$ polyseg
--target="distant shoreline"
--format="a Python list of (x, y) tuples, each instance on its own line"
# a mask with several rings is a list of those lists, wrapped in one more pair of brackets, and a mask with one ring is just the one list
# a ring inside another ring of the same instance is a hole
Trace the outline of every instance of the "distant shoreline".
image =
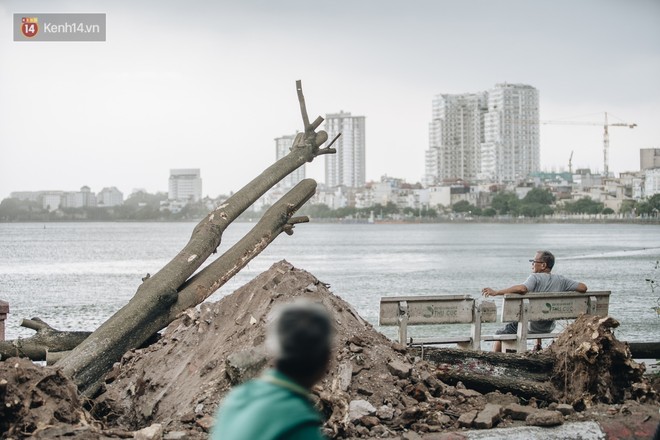
[[(469, 219), (459, 218), (400, 220), (377, 220), (370, 222), (365, 219), (341, 219), (319, 218), (310, 218), (310, 223), (343, 224), (369, 224), (376, 225), (389, 224), (405, 225), (426, 224), (627, 224), (660, 225), (660, 218), (636, 218), (632, 219), (602, 218), (575, 218), (565, 219), (524, 217), (526, 218), (489, 218), (473, 218)], [(146, 220), (86, 220), (82, 219), (68, 220), (24, 221), (0, 221), (0, 224), (43, 224), (80, 223), (189, 223), (200, 222), (202, 218), (197, 219), (163, 220), (154, 219)], [(252, 219), (236, 219), (234, 223), (258, 223), (259, 218)]]

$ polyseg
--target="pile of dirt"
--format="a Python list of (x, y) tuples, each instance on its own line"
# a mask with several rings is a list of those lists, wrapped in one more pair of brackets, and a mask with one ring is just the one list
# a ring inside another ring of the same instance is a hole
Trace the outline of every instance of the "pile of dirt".
[[(393, 343), (362, 318), (350, 305), (330, 292), (327, 286), (306, 271), (296, 269), (285, 261), (281, 261), (232, 294), (215, 303), (205, 303), (197, 310), (190, 310), (167, 328), (158, 342), (144, 349), (127, 353), (108, 377), (104, 393), (97, 399), (93, 413), (109, 426), (139, 429), (154, 423), (161, 423), (166, 431), (184, 431), (189, 436), (207, 431), (221, 399), (233, 385), (257, 375), (268, 366), (264, 353), (266, 319), (274, 304), (304, 297), (323, 303), (333, 315), (337, 330), (335, 357), (328, 375), (315, 389), (319, 405), (328, 416), (327, 429), (337, 438), (359, 431), (350, 413), (352, 401), (364, 401), (377, 408), (385, 406), (392, 419), (410, 407), (416, 407), (432, 393), (441, 394), (445, 388), (427, 372), (427, 363), (412, 368), (412, 360), (406, 357), (404, 348)], [(407, 413), (397, 426), (409, 427), (420, 413), (417, 409), (411, 413)], [(416, 386), (415, 382), (421, 382), (423, 373), (431, 387)]]
[[(337, 331), (335, 356), (327, 375), (313, 390), (317, 405), (327, 418), (324, 429), (330, 439), (398, 437), (409, 431), (420, 433), (523, 424), (525, 416), (552, 402), (521, 401), (517, 396), (496, 392), (482, 393), (467, 388), (459, 381), (452, 386), (439, 379), (439, 370), (434, 363), (416, 358), (414, 353), (388, 339), (360, 317), (356, 311), (311, 274), (282, 260), (232, 294), (214, 303), (204, 303), (197, 309), (188, 310), (163, 331), (161, 339), (148, 347), (126, 353), (107, 376), (102, 392), (96, 399), (85, 403), (90, 413), (85, 411), (71, 384), (54, 369), (35, 366), (29, 361), (12, 359), (1, 363), (0, 390), (0, 414), (2, 438), (21, 438), (32, 433), (38, 438), (99, 439), (132, 437), (135, 430), (149, 430), (164, 433), (164, 439), (207, 439), (219, 403), (231, 387), (260, 374), (269, 364), (264, 348), (266, 318), (275, 304), (305, 297), (323, 303), (334, 317)], [(640, 396), (649, 399), (655, 395), (646, 385), (628, 356), (624, 361), (607, 350), (618, 341), (605, 337), (588, 339), (597, 346), (579, 352), (582, 342), (572, 345), (571, 337), (567, 336), (553, 345), (551, 350), (564, 361), (563, 368), (555, 371), (555, 385), (561, 385), (565, 378), (575, 375), (582, 379), (580, 391), (559, 388), (563, 395), (585, 406), (594, 403), (588, 417), (629, 417), (631, 412), (640, 415), (647, 424), (657, 423), (657, 405), (641, 405), (631, 401), (596, 412), (598, 400), (613, 403)], [(548, 420), (584, 419), (586, 412), (576, 415), (569, 407), (548, 406), (563, 413), (534, 414), (540, 425)], [(615, 388), (594, 387), (589, 380), (592, 375), (616, 382)], [(587, 333), (595, 336), (595, 330), (579, 319), (570, 334)], [(580, 357), (589, 360), (594, 349), (598, 351), (597, 362), (584, 362)], [(605, 336), (605, 320), (598, 329)], [(628, 370), (616, 374), (623, 364)]]

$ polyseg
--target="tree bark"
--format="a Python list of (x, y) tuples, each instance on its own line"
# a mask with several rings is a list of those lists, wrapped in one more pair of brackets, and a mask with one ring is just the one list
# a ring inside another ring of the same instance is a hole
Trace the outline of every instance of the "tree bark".
[(557, 391), (548, 382), (538, 382), (522, 379), (502, 376), (481, 374), (449, 369), (438, 372), (437, 377), (447, 384), (455, 385), (460, 381), (468, 388), (485, 394), (489, 392), (498, 391), (505, 394), (509, 392), (517, 396), (527, 399), (534, 398), (542, 400), (546, 402), (552, 402), (557, 400)]
[[(63, 368), (64, 373), (74, 381), (83, 395), (90, 397), (95, 394), (102, 380), (103, 376), (126, 351), (139, 346), (152, 335), (168, 325), (183, 311), (200, 303), (223, 285), (253, 258), (266, 248), (281, 232), (290, 232), (294, 224), (305, 220), (290, 216), (315, 194), (316, 182), (310, 178), (302, 181), (268, 210), (257, 224), (248, 234), (225, 253), (185, 283), (174, 294), (174, 302), (152, 309), (150, 314), (144, 313), (144, 308), (149, 308), (148, 298), (134, 298), (117, 314), (107, 321), (84, 342), (77, 347), (67, 356), (56, 364)], [(123, 322), (112, 318), (125, 315), (128, 322)]]
[(84, 395), (90, 396), (95, 392), (102, 377), (125, 352), (139, 346), (153, 334), (167, 325), (180, 312), (199, 303), (228, 280), (284, 230), (292, 214), (314, 194), (316, 183), (312, 180), (304, 181), (271, 208), (263, 219), (268, 227), (258, 227), (228, 252), (187, 282), (190, 277), (211, 254), (215, 252), (221, 241), (222, 234), (228, 225), (268, 190), (297, 168), (320, 155), (335, 153), (331, 144), (325, 148), (319, 148), (328, 139), (325, 131), (314, 131), (324, 120), (320, 117), (310, 124), (308, 118), (300, 81), (296, 85), (305, 131), (297, 135), (288, 155), (278, 161), (210, 213), (196, 226), (188, 243), (165, 267), (142, 283), (129, 303), (107, 320), (88, 338), (57, 364), (76, 384)]
[(463, 368), (478, 371), (491, 371), (497, 367), (497, 374), (507, 374), (513, 376), (522, 376), (534, 380), (546, 380), (552, 371), (555, 360), (551, 355), (540, 353), (529, 353), (525, 354), (492, 352), (442, 348), (424, 348), (424, 358), (438, 364), (448, 364), (458, 368)]
[(468, 350), (437, 348), (424, 348), (424, 359), (432, 362), (440, 367), (439, 378), (445, 382), (454, 385), (460, 381), (468, 388), (484, 393), (498, 390), (503, 393), (509, 392), (527, 399), (533, 397), (547, 401), (552, 401), (556, 399), (556, 391), (550, 382), (555, 360), (551, 355), (536, 353), (522, 354), (483, 352)]
[(36, 330), (36, 334), (28, 338), (5, 341), (0, 341), (0, 360), (4, 360), (10, 357), (26, 357), (34, 361), (42, 361), (46, 360), (48, 353), (57, 352), (65, 352), (73, 349), (89, 336), (92, 332), (75, 331), (71, 332), (60, 331), (53, 328), (39, 318), (34, 318), (31, 320), (23, 319), (20, 325), (24, 327)]
[(633, 358), (640, 359), (660, 359), (660, 342), (630, 342), (628, 344)]

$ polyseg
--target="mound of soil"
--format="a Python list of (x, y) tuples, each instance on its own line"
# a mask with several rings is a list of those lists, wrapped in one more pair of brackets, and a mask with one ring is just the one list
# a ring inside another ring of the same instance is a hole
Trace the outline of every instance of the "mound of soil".
[[(205, 432), (212, 423), (212, 418), (221, 399), (234, 384), (249, 379), (268, 367), (264, 352), (266, 316), (277, 302), (287, 302), (299, 297), (306, 297), (322, 303), (333, 314), (337, 330), (335, 358), (326, 377), (315, 389), (319, 405), (328, 416), (327, 426), (333, 436), (340, 436), (356, 430), (348, 409), (353, 400), (364, 400), (377, 407), (389, 405), (393, 418), (397, 408), (402, 409), (419, 404), (410, 394), (425, 393), (420, 388), (404, 390), (411, 384), (412, 367), (411, 359), (407, 359), (404, 348), (393, 343), (362, 319), (350, 305), (330, 292), (327, 286), (306, 271), (296, 269), (285, 261), (281, 261), (232, 294), (215, 303), (205, 303), (197, 310), (189, 310), (166, 329), (160, 341), (147, 348), (126, 354), (110, 375), (103, 394), (97, 399), (94, 414), (102, 418), (106, 425), (138, 430), (153, 423), (161, 423), (166, 431)], [(418, 377), (425, 364), (414, 369)], [(442, 386), (429, 379), (437, 388)], [(402, 426), (411, 424), (403, 421)]]
[[(256, 376), (269, 366), (264, 347), (266, 318), (275, 304), (305, 297), (323, 303), (334, 316), (337, 332), (335, 356), (327, 375), (313, 390), (319, 408), (326, 416), (325, 433), (331, 438), (376, 438), (401, 436), (410, 430), (420, 434), (456, 430), (466, 427), (490, 428), (524, 423), (496, 409), (521, 403), (516, 396), (494, 392), (485, 394), (466, 388), (459, 382), (452, 386), (440, 381), (435, 364), (415, 358), (413, 353), (388, 339), (360, 317), (356, 311), (311, 274), (282, 260), (232, 294), (214, 303), (204, 303), (197, 309), (189, 309), (163, 331), (161, 339), (148, 347), (126, 353), (108, 375), (101, 394), (92, 401), (82, 403), (75, 392), (75, 387), (54, 368), (39, 367), (26, 360), (11, 359), (0, 363), (0, 430), (3, 438), (22, 438), (31, 434), (36, 438), (98, 439), (131, 438), (138, 429), (162, 432), (165, 439), (207, 439), (219, 403), (232, 386)], [(652, 399), (655, 394), (639, 373), (640, 369), (623, 350), (611, 350), (618, 342), (606, 332), (608, 321), (597, 324), (579, 320), (550, 349), (564, 363), (555, 371), (554, 382), (558, 389), (558, 400), (564, 398), (584, 407), (593, 404), (589, 413), (565, 416), (573, 419), (628, 418), (634, 413), (650, 426), (658, 421), (657, 405), (629, 401), (614, 406), (628, 398)], [(578, 386), (561, 387), (574, 376), (578, 378)], [(549, 402), (532, 402), (530, 406), (546, 406)], [(588, 334), (583, 342), (575, 338), (582, 333)], [(599, 401), (611, 403), (605, 407), (595, 405)], [(616, 384), (605, 389), (604, 383)]]

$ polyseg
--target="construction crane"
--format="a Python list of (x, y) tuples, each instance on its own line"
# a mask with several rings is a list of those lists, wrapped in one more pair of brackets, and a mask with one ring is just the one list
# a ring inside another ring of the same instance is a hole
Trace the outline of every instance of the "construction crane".
[[(602, 125), (604, 129), (603, 146), (604, 168), (604, 175), (606, 178), (609, 174), (609, 136), (608, 127), (620, 127), (618, 126), (633, 128), (638, 125), (635, 123), (626, 123), (620, 122), (612, 123), (608, 123), (608, 116), (606, 111), (605, 114), (604, 123), (594, 122), (568, 121), (540, 121), (541, 124), (579, 125)], [(569, 159), (569, 168), (571, 167), (572, 151), (571, 153), (571, 159)]]

